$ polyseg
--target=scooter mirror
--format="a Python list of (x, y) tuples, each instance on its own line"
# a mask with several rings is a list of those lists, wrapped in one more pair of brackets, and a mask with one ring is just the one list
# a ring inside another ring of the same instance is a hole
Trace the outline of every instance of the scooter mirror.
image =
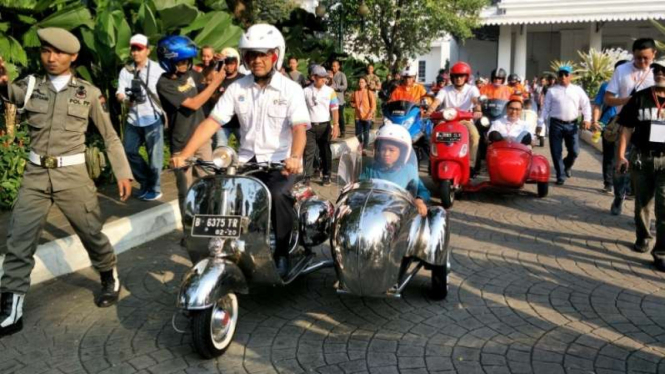
[(490, 123), (489, 119), (487, 117), (483, 116), (480, 120), (480, 122), (481, 126), (485, 127), (489, 127)]

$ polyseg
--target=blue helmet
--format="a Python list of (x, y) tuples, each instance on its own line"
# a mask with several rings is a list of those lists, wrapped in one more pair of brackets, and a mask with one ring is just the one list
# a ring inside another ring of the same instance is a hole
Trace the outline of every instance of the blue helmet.
[(176, 69), (176, 63), (184, 60), (191, 59), (197, 56), (198, 50), (196, 44), (186, 36), (174, 35), (163, 37), (157, 44), (157, 52), (160, 66), (168, 73), (174, 73)]

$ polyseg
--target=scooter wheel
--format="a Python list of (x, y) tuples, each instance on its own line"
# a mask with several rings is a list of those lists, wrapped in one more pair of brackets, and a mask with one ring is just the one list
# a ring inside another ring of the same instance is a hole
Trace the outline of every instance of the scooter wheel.
[(543, 198), (547, 196), (548, 194), (548, 186), (549, 186), (548, 182), (538, 182), (537, 185), (537, 190), (538, 196), (539, 198)]
[(448, 294), (449, 288), (450, 260), (450, 251), (446, 256), (446, 264), (439, 266), (431, 266), (431, 284), (432, 288), (430, 291), (430, 298), (434, 300), (442, 300), (446, 298)]
[(446, 209), (451, 208), (454, 203), (455, 199), (455, 192), (452, 188), (451, 181), (449, 180), (445, 180), (441, 182), (439, 190), (442, 206)]
[(209, 359), (217, 357), (223, 354), (230, 345), (236, 329), (238, 318), (238, 301), (235, 294), (229, 293), (217, 301), (212, 307), (202, 310), (193, 312), (191, 325), (192, 331), (192, 338), (195, 349), (202, 357)]

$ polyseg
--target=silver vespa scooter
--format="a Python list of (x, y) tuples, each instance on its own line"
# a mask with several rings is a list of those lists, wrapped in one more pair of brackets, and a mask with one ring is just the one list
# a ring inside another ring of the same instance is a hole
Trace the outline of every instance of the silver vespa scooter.
[(447, 297), (450, 269), (450, 238), (449, 219), (445, 210), (438, 206), (429, 206), (427, 216), (423, 217), (418, 214), (414, 201), (417, 184), (418, 167), (416, 157), (412, 155), (401, 168), (411, 170), (412, 179), (405, 188), (388, 180), (374, 177), (368, 170), (376, 163), (375, 159), (354, 152), (345, 154), (340, 159), (337, 184), (341, 189), (336, 205), (331, 237), (331, 250), (338, 279), (337, 290), (341, 293), (349, 293), (360, 296), (385, 296), (398, 297), (422, 267), (431, 271), (431, 298), (439, 300)]
[(289, 284), (298, 277), (332, 265), (332, 260), (316, 260), (312, 248), (328, 240), (334, 207), (330, 202), (320, 198), (305, 184), (297, 183), (292, 191), (295, 202), (296, 219), (290, 245), (291, 270), (285, 278), (280, 277), (273, 259), (275, 244), (270, 221), (271, 199), (269, 188), (253, 175), (282, 168), (281, 164), (255, 163), (239, 164), (234, 150), (228, 147), (220, 147), (214, 153), (212, 162), (195, 161), (196, 165), (215, 173), (196, 181), (187, 192), (183, 223), (185, 232), (189, 234), (186, 244), (191, 260), (195, 265), (183, 278), (176, 305), (190, 318), (193, 343), (197, 352), (206, 359), (222, 355), (232, 341), (239, 317), (236, 293), (247, 294), (252, 286), (281, 286)]

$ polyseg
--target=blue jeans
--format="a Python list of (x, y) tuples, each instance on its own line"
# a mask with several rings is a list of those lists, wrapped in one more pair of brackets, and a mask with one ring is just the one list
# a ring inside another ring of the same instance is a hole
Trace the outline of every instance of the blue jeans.
[[(579, 137), (577, 123), (564, 123), (551, 117), (549, 130), (550, 146), (551, 155), (556, 173), (556, 177), (557, 181), (562, 181), (566, 179), (563, 169), (571, 168), (579, 154)], [(564, 142), (567, 150), (567, 156), (562, 159), (563, 145)]]
[(213, 140), (213, 149), (222, 146), (227, 146), (230, 138), (231, 134), (234, 134), (238, 143), (240, 142), (240, 128), (231, 128), (223, 127), (215, 133)]
[(363, 147), (363, 149), (368, 149), (369, 145), (369, 132), (372, 125), (372, 120), (356, 120), (355, 126), (355, 130), (356, 136)]
[[(148, 126), (140, 127), (129, 124), (125, 125), (123, 144), (134, 178), (141, 186), (142, 192), (150, 192), (161, 193), (161, 187), (160, 183), (163, 164), (163, 149), (164, 145), (163, 124), (160, 118), (153, 124)], [(139, 154), (139, 148), (144, 143), (148, 154), (149, 165)]]

